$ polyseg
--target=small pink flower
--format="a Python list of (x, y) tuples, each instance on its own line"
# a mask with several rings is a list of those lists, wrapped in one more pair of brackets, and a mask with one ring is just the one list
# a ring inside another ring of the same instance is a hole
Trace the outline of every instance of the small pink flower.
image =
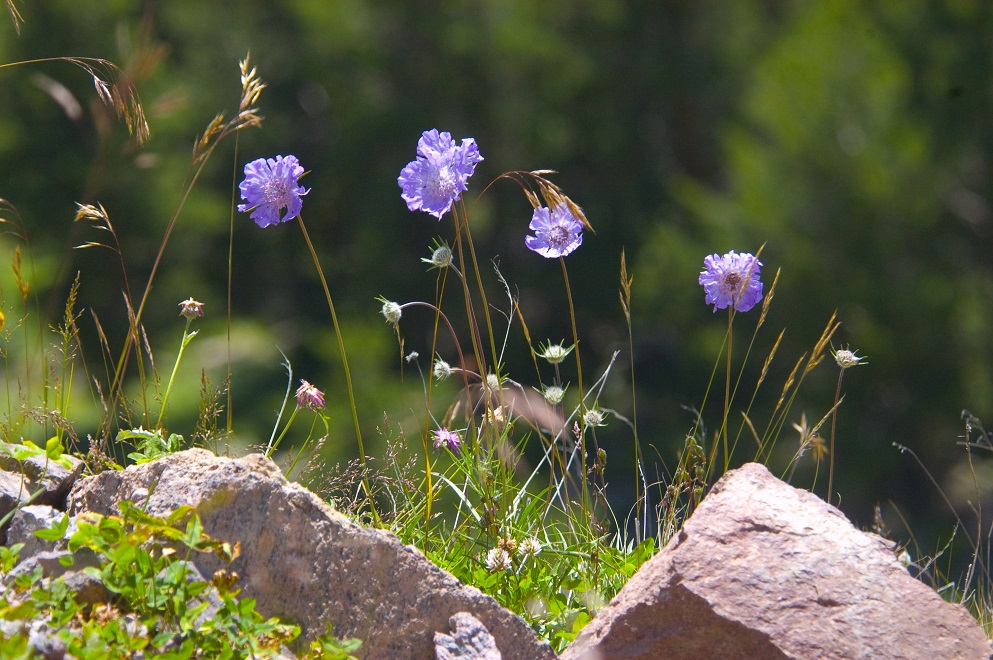
[(318, 389), (307, 381), (301, 379), (301, 384), (296, 393), (296, 398), (298, 406), (302, 408), (309, 408), (313, 410), (325, 408), (325, 401), (324, 394)]
[(461, 439), (457, 431), (453, 431), (443, 428), (433, 432), (434, 438), (434, 445), (435, 449), (445, 446), (454, 453), (460, 449), (461, 445)]
[(188, 319), (203, 317), (204, 315), (203, 309), (204, 303), (195, 301), (192, 297), (180, 303), (181, 310), (180, 315)]

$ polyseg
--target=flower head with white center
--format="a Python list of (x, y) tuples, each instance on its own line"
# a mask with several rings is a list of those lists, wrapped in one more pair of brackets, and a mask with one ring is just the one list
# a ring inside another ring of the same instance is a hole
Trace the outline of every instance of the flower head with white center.
[(845, 348), (833, 352), (833, 357), (840, 368), (844, 370), (857, 365), (866, 364), (864, 356), (858, 356), (855, 351)]
[(538, 347), (542, 349), (537, 355), (551, 364), (559, 364), (571, 353), (575, 346), (564, 347), (562, 343), (557, 344), (552, 344), (550, 340), (546, 347)]
[[(248, 163), (244, 168), (245, 178), (239, 185), (241, 197), (248, 202), (237, 206), (239, 212), (251, 212), (250, 216), (261, 228), (291, 220), (299, 215), (302, 208), (302, 197), (310, 191), (299, 185), (298, 180), (305, 172), (295, 155), (267, 159), (261, 158)], [(284, 208), (287, 212), (281, 215)]]
[(535, 556), (542, 550), (542, 544), (536, 537), (530, 537), (525, 539), (520, 543), (519, 548), (520, 553), (525, 556)]
[(557, 385), (552, 385), (548, 386), (543, 386), (542, 395), (549, 404), (558, 405), (563, 400), (565, 392), (565, 388)]
[(440, 382), (450, 377), (452, 373), (452, 369), (449, 363), (443, 360), (439, 356), (434, 363), (433, 368), (433, 374), (436, 380)]
[(606, 413), (595, 407), (586, 411), (583, 415), (583, 419), (587, 427), (596, 427), (605, 426)]
[(547, 258), (554, 258), (563, 257), (571, 253), (582, 244), (582, 238), (583, 222), (574, 215), (567, 204), (563, 203), (552, 209), (545, 207), (535, 209), (529, 227), (536, 234), (525, 236), (526, 247)]
[(398, 183), (402, 190), (402, 197), (411, 211), (421, 210), (435, 216), (440, 220), (467, 189), (467, 180), (474, 172), (475, 166), (483, 159), (473, 138), (465, 138), (457, 147), (450, 133), (433, 129), (424, 132), (418, 142), (416, 160), (410, 162), (399, 174)]
[(492, 573), (511, 570), (512, 565), (512, 559), (509, 553), (501, 547), (491, 549), (487, 554), (485, 562), (488, 570)]
[(387, 322), (396, 327), (402, 316), (402, 309), (398, 303), (379, 298), (383, 303), (381, 312)]
[(435, 241), (435, 245), (432, 249), (430, 258), (422, 258), (421, 261), (430, 265), (432, 269), (436, 268), (441, 269), (451, 266), (453, 257), (451, 249), (446, 243), (439, 241)]
[(714, 305), (714, 311), (732, 306), (737, 312), (745, 312), (749, 310), (762, 299), (763, 286), (759, 277), (762, 264), (756, 257), (749, 253), (738, 253), (731, 251), (722, 256), (715, 254), (706, 256), (704, 264), (706, 269), (699, 274), (699, 284), (705, 288), (705, 303)]

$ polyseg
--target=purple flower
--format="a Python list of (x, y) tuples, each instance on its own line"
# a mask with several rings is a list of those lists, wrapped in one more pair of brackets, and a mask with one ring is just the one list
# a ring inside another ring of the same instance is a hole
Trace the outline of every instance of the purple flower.
[(460, 449), (461, 445), (461, 439), (457, 431), (452, 431), (444, 428), (433, 431), (434, 439), (434, 445), (435, 449), (445, 446), (454, 453)]
[(533, 214), (529, 227), (536, 234), (526, 236), (525, 241), (528, 248), (547, 258), (554, 258), (566, 256), (572, 252), (582, 244), (582, 233), (583, 225), (582, 221), (575, 217), (567, 205), (563, 203), (550, 210), (544, 207), (536, 209)]
[[(304, 174), (304, 170), (295, 156), (278, 156), (274, 159), (257, 159), (245, 165), (245, 179), (240, 183), (241, 197), (249, 203), (237, 205), (238, 211), (243, 212), (251, 211), (251, 217), (261, 228), (291, 220), (299, 215), (302, 207), (301, 197), (310, 191), (298, 185), (298, 178)], [(286, 208), (286, 214), (281, 217), (280, 212)]]
[(449, 133), (433, 129), (424, 132), (418, 142), (417, 159), (410, 162), (401, 172), (397, 182), (402, 190), (402, 197), (411, 211), (421, 210), (435, 216), (440, 220), (467, 187), (467, 179), (473, 174), (476, 164), (483, 159), (473, 138), (465, 138), (458, 147)]
[(707, 256), (704, 262), (705, 270), (700, 273), (699, 282), (705, 289), (706, 297), (706, 304), (714, 304), (714, 311), (733, 305), (735, 311), (744, 312), (749, 310), (762, 299), (763, 286), (759, 277), (762, 264), (756, 257), (749, 253), (738, 253), (731, 251), (722, 257), (715, 254)]
[(325, 408), (325, 401), (324, 394), (318, 389), (305, 380), (301, 379), (301, 384), (296, 393), (297, 405), (302, 408), (321, 409)]

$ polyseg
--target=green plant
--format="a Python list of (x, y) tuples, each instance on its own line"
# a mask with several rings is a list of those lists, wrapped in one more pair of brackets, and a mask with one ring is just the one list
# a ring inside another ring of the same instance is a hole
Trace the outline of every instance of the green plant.
[[(238, 547), (206, 536), (192, 507), (181, 507), (164, 519), (147, 514), (129, 502), (120, 503), (120, 517), (85, 513), (77, 519), (78, 530), (67, 540), (70, 552), (92, 551), (100, 562), (98, 567), (86, 566), (82, 571), (102, 584), (112, 595), (109, 601), (88, 605), (80, 604), (61, 578), (43, 579), (40, 567), (20, 577), (0, 595), (0, 618), (9, 622), (42, 620), (52, 635), (64, 643), (68, 652), (79, 658), (129, 657), (136, 651), (158, 658), (228, 658), (271, 657), (298, 638), (300, 627), (276, 617), (265, 618), (255, 610), (254, 598), (238, 599), (237, 575), (222, 569), (208, 580), (199, 577), (190, 560), (195, 553), (212, 553), (229, 562), (238, 556)], [(356, 640), (336, 640), (329, 631), (310, 644), (306, 658), (351, 658), (361, 643)], [(0, 635), (4, 648), (27, 653), (29, 633), (23, 625), (18, 633)], [(52, 541), (63, 539), (69, 523), (65, 516), (50, 529), (35, 532), (41, 538)], [(20, 547), (0, 548), (0, 566), (9, 571), (16, 566)], [(67, 556), (63, 563), (72, 566), (72, 556)]]

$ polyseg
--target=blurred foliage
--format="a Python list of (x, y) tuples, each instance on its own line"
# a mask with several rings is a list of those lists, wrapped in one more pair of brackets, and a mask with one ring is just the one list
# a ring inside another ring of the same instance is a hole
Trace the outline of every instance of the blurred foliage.
[[(57, 318), (73, 276), (82, 271), (83, 345), (93, 377), (103, 372), (93, 315), (118, 351), (126, 328), (122, 272), (106, 251), (69, 249), (92, 238), (93, 228), (71, 223), (76, 202), (103, 203), (116, 226), (132, 292), (140, 292), (181, 189), (194, 139), (216, 112), (237, 109), (237, 63), (248, 51), (268, 87), (261, 100), (265, 126), (221, 147), (179, 219), (144, 321), (159, 364), (168, 364), (181, 331), (176, 304), (191, 295), (206, 304), (207, 318), (187, 360), (186, 417), (176, 414), (170, 423), (193, 425), (201, 364), (215, 386), (225, 379), (227, 254), (233, 190), (248, 159), (292, 153), (309, 169), (304, 212), (341, 314), (363, 419), (386, 434), (419, 404), (416, 365), (404, 363), (391, 328), (378, 317), (377, 294), (402, 303), (433, 296), (432, 275), (415, 276), (434, 236), (451, 237), (451, 225), (406, 211), (395, 180), (423, 130), (434, 127), (477, 139), (485, 159), (470, 184), (469, 200), (506, 169), (556, 169), (555, 181), (584, 208), (596, 231), (569, 260), (585, 365), (601, 370), (614, 350), (626, 350), (626, 332), (616, 296), (620, 251), (625, 248), (634, 279), (633, 312), (641, 438), (654, 449), (648, 478), (664, 478), (694, 419), (680, 406), (698, 406), (726, 326), (704, 304), (696, 279), (705, 254), (760, 248), (768, 280), (782, 268), (774, 305), (752, 352), (751, 383), (781, 326), (787, 331), (753, 415), (771, 408), (794, 361), (814, 343), (833, 309), (843, 324), (834, 341), (867, 355), (870, 363), (848, 375), (838, 421), (836, 482), (842, 508), (860, 524), (871, 525), (873, 503), (892, 499), (919, 531), (948, 533), (947, 520), (919, 468), (890, 444), (911, 446), (940, 481), (962, 460), (960, 410), (993, 419), (993, 222), (990, 162), (993, 144), (993, 6), (981, 0), (859, 2), (621, 2), (617, 0), (345, 1), (80, 2), (19, 2), (25, 23), (18, 37), (10, 20), (0, 24), (0, 63), (69, 54), (107, 57), (129, 71), (142, 94), (153, 137), (140, 149), (97, 100), (87, 75), (58, 62), (0, 70), (0, 194), (19, 211), (42, 324)], [(338, 358), (318, 280), (297, 230), (290, 225), (260, 230), (241, 214), (234, 218), (232, 354), (235, 430), (244, 442), (265, 442), (286, 387), (277, 346), (300, 376), (327, 390), (340, 436), (324, 445), (331, 459), (354, 452)], [(502, 273), (517, 290), (534, 341), (569, 337), (566, 301), (558, 268), (523, 249), (530, 208), (517, 189), (500, 182), (472, 210), (474, 239), (482, 261), (498, 258)], [(633, 493), (630, 431), (617, 421), (600, 434), (609, 456), (610, 486), (623, 515)], [(831, 407), (837, 373), (827, 362), (812, 375), (793, 412), (817, 420)], [(403, 320), (404, 351), (418, 350), (427, 369), (431, 319), (411, 313)], [(630, 415), (628, 360), (623, 358), (606, 391), (604, 404)], [(508, 372), (525, 383), (533, 366), (517, 331), (509, 346)], [(8, 308), (20, 312), (9, 267), (0, 274)], [(809, 486), (815, 477), (808, 458), (794, 482)], [(0, 237), (4, 263), (19, 241), (9, 233)], [(737, 462), (752, 458), (745, 436)], [(743, 315), (737, 325), (746, 333), (755, 319)]]

